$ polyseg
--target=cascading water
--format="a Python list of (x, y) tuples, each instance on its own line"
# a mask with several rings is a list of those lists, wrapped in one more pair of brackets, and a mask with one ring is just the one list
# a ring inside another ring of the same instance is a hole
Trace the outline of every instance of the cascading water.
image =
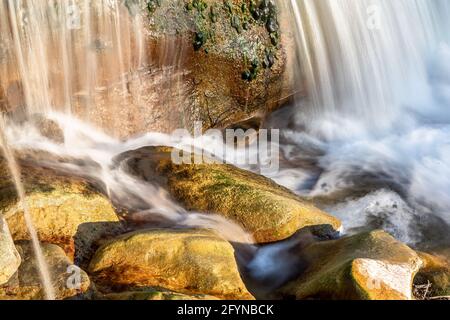
[[(296, 107), (289, 111), (295, 118), (289, 130), (284, 130), (285, 154), (292, 162), (291, 168), (281, 172), (274, 178), (279, 182), (319, 201), (325, 201), (324, 207), (342, 218), (347, 228), (358, 227), (375, 220), (398, 237), (411, 244), (421, 242), (424, 236), (417, 226), (435, 218), (436, 225), (446, 225), (450, 223), (449, 173), (450, 167), (450, 145), (449, 141), (450, 123), (448, 108), (450, 104), (450, 31), (450, 3), (445, 0), (392, 1), (348, 0), (291, 0), (286, 6), (290, 9), (292, 22), (296, 27), (300, 66), (310, 99), (298, 102)], [(272, 120), (273, 127), (286, 125), (286, 116), (282, 114)], [(442, 241), (449, 241), (445, 234), (437, 232)], [(302, 166), (305, 162), (315, 168)]]
[[(292, 15), (290, 25), (296, 32), (300, 72), (308, 89), (308, 98), (268, 118), (267, 125), (282, 129), (284, 141), (281, 146), (288, 165), (271, 177), (299, 193), (313, 198), (325, 208), (340, 217), (348, 230), (374, 222), (412, 245), (424, 241), (424, 231), (412, 227), (420, 216), (422, 225), (428, 216), (445, 226), (450, 224), (450, 197), (447, 193), (450, 188), (450, 113), (446, 110), (450, 103), (450, 26), (447, 18), (450, 14), (450, 3), (446, 0), (280, 0), (278, 5)], [(39, 164), (99, 182), (112, 200), (129, 208), (145, 219), (159, 216), (175, 225), (214, 228), (231, 241), (251, 244), (252, 240), (244, 230), (221, 217), (188, 212), (170, 200), (165, 191), (126, 173), (113, 160), (124, 152), (152, 145), (173, 145), (180, 147), (193, 141), (173, 141), (168, 135), (153, 133), (123, 141), (102, 132), (123, 126), (125, 107), (144, 108), (149, 101), (140, 88), (151, 63), (146, 47), (144, 20), (136, 6), (113, 0), (73, 0), (67, 1), (9, 0), (0, 2), (0, 92), (6, 92), (8, 102), (4, 108), (20, 121), (12, 122), (5, 128), (5, 134), (15, 149), (45, 151), (48, 157), (39, 159)], [(278, 273), (286, 273), (295, 263), (277, 261), (282, 252), (294, 245), (295, 241), (265, 247), (248, 266), (257, 278), (266, 279)], [(31, 121), (24, 121), (17, 110), (22, 110), (26, 119), (41, 113), (63, 130), (64, 141), (60, 143), (44, 137)], [(194, 141), (196, 146), (208, 149), (212, 144), (208, 137)], [(101, 111), (101, 120), (91, 118), (93, 109)], [(227, 151), (227, 159), (232, 163), (236, 150)], [(429, 232), (444, 238), (442, 232)], [(160, 94), (156, 86), (152, 94)]]
[(43, 1), (38, 0), (24, 1), (9, 0), (0, 2), (0, 107), (7, 110), (24, 109), (26, 114), (32, 114), (56, 111), (74, 115), (103, 129), (115, 136), (128, 136), (137, 132), (145, 132), (145, 128), (152, 118), (145, 110), (150, 110), (155, 103), (166, 103), (162, 100), (170, 96), (173, 101), (175, 93), (162, 94), (166, 91), (183, 93), (181, 87), (177, 82), (176, 63), (175, 58), (167, 57), (152, 60), (146, 39), (148, 33), (144, 21), (148, 20), (145, 1), (100, 0), (96, 1), (82, 0), (73, 0), (61, 1), (57, 0)]
[(428, 86), (428, 60), (444, 41), (449, 41), (449, 23), (447, 18), (450, 10), (450, 4), (444, 0), (395, 1), (383, 0), (376, 1), (366, 0), (359, 1), (347, 0), (291, 0), (293, 11), (293, 18), (298, 29), (298, 44), (301, 67), (304, 71), (310, 94), (314, 107), (309, 110), (321, 119), (328, 116), (350, 117), (352, 119), (364, 119), (372, 128), (388, 126), (408, 105), (415, 106), (426, 98)]

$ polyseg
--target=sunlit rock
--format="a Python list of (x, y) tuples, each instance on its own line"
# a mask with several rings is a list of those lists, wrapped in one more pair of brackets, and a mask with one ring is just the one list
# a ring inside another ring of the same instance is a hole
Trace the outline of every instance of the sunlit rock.
[(278, 241), (288, 238), (300, 229), (309, 226), (330, 225), (337, 232), (341, 226), (340, 221), (315, 207), (310, 203), (269, 179), (251, 172), (243, 170), (229, 164), (186, 164), (176, 165), (171, 161), (171, 148), (144, 148), (123, 155), (119, 158), (126, 159), (131, 171), (149, 181), (155, 181), (155, 176), (162, 177), (171, 195), (181, 202), (189, 210), (218, 214), (238, 224), (251, 234), (257, 242), (262, 243)]
[(6, 283), (14, 274), (17, 270), (21, 262), (20, 256), (15, 247), (12, 238), (5, 220), (0, 215), (0, 285)]
[[(26, 192), (26, 204), (29, 210), (40, 241), (60, 245), (70, 257), (80, 261), (87, 259), (91, 253), (91, 249), (95, 241), (109, 235), (122, 231), (122, 225), (109, 200), (83, 180), (58, 174), (50, 170), (38, 168), (30, 165), (21, 166), (22, 178)], [(5, 165), (4, 160), (0, 159), (0, 166), (1, 176), (5, 178), (0, 181), (0, 212), (5, 218), (9, 226), (14, 241), (25, 240), (31, 240), (25, 223), (22, 208), (17, 196), (14, 184), (9, 177), (8, 169)]]
[(365, 233), (347, 237), (337, 240), (314, 243), (304, 248), (298, 253), (306, 267), (297, 278), (286, 285), (280, 290), (282, 296), (294, 297), (298, 299), (352, 299), (385, 300), (399, 300), (412, 299), (412, 290), (413, 278), (418, 271), (422, 263), (418, 255), (411, 249), (383, 231), (374, 231), (369, 233)]
[(247, 290), (242, 280), (235, 260), (233, 247), (227, 242), (211, 231), (201, 230), (145, 230), (123, 235), (103, 245), (96, 253), (89, 266), (89, 272), (94, 278), (100, 289), (111, 288), (117, 289), (124, 288), (160, 287), (186, 294), (201, 294), (230, 299), (252, 299), (252, 295)]

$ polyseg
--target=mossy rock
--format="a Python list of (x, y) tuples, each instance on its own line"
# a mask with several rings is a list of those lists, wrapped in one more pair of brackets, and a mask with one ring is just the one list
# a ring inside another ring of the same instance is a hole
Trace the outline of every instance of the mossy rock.
[(383, 300), (399, 300), (412, 299), (412, 290), (413, 278), (418, 271), (422, 263), (421, 259), (412, 249), (396, 240), (391, 236), (383, 231), (373, 231), (343, 238), (337, 240), (314, 243), (301, 250), (299, 256), (306, 266), (298, 277), (284, 286), (278, 291), (282, 297), (293, 297), (297, 299), (330, 299)]
[[(56, 299), (60, 300), (67, 299), (77, 299), (88, 298), (91, 294), (92, 286), (88, 276), (84, 271), (74, 266), (61, 248), (55, 245), (49, 244), (41, 244), (43, 255), (48, 267)], [(46, 298), (41, 281), (35, 256), (30, 242), (21, 242), (16, 246), (22, 258), (22, 263), (19, 268), (17, 274), (6, 284), (0, 287), (0, 300), (40, 300)], [(77, 273), (76, 277), (73, 276)]]
[(18, 268), (21, 262), (20, 256), (16, 249), (12, 238), (5, 220), (0, 215), (0, 285), (2, 285), (9, 281), (10, 278), (14, 275)]
[[(183, 120), (185, 126), (192, 130), (194, 121), (202, 121), (205, 128), (222, 127), (275, 109), (284, 104), (294, 92), (293, 84), (288, 74), (292, 70), (286, 70), (287, 54), (282, 40), (283, 34), (279, 31), (277, 1), (255, 0), (173, 0), (161, 1), (156, 10), (148, 13), (148, 39), (151, 59), (158, 66), (175, 65), (183, 70), (183, 85), (187, 85), (187, 107), (180, 113), (187, 117)], [(252, 13), (252, 3), (263, 8), (266, 14), (255, 20)], [(170, 58), (164, 48), (173, 47), (181, 48), (180, 55)], [(141, 4), (141, 10), (145, 12), (145, 4)]]
[(133, 291), (133, 288), (161, 287), (188, 295), (196, 294), (209, 295), (227, 299), (253, 299), (252, 295), (248, 292), (240, 276), (234, 255), (233, 247), (227, 242), (211, 231), (203, 230), (145, 230), (123, 235), (105, 244), (97, 251), (90, 264), (89, 270), (101, 290), (118, 290)]
[(243, 170), (229, 164), (186, 164), (176, 165), (171, 160), (172, 148), (159, 148), (149, 147), (126, 153), (119, 157), (117, 161), (126, 160), (131, 171), (149, 181), (159, 181), (166, 185), (171, 195), (179, 201), (189, 210), (218, 214), (237, 223), (247, 231), (252, 234), (256, 242), (261, 243), (274, 242), (288, 238), (303, 227), (329, 225), (337, 231), (341, 226), (341, 222), (337, 219), (315, 207), (310, 203), (269, 179), (254, 173)]
[[(51, 170), (41, 168), (31, 165), (21, 165), (22, 179), (26, 193), (26, 202), (39, 238), (43, 242), (56, 244), (62, 247), (70, 258), (76, 258), (77, 262), (88, 259), (94, 242), (109, 235), (115, 235), (123, 230), (122, 224), (109, 200), (84, 180), (59, 174)], [(4, 159), (0, 157), (0, 173), (3, 178), (0, 182), (0, 213), (5, 217), (14, 241), (30, 240), (29, 233), (26, 226), (21, 205)]]
[(419, 257), (423, 260), (423, 266), (419, 271), (414, 280), (415, 285), (427, 285), (429, 282), (431, 285), (428, 294), (425, 298), (440, 296), (450, 296), (450, 262), (445, 257), (437, 255), (427, 253), (423, 252), (418, 252)]

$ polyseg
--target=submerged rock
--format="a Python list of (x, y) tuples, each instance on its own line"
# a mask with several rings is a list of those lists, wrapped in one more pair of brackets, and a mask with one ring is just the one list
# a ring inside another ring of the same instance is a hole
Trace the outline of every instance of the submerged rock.
[(310, 203), (269, 179), (227, 164), (186, 164), (176, 165), (171, 160), (171, 148), (156, 148), (150, 147), (141, 149), (124, 154), (119, 159), (126, 159), (131, 171), (150, 181), (157, 180), (156, 176), (163, 179), (170, 193), (188, 209), (202, 212), (219, 214), (239, 224), (255, 238), (256, 242), (263, 243), (278, 241), (288, 238), (300, 229), (309, 226), (330, 225), (337, 231), (341, 226), (340, 221), (315, 207)]
[(90, 264), (89, 271), (94, 277), (96, 283), (104, 289), (108, 287), (130, 290), (129, 288), (161, 287), (187, 294), (204, 294), (229, 299), (253, 299), (252, 295), (248, 292), (240, 276), (234, 255), (233, 247), (227, 242), (211, 231), (201, 230), (146, 230), (123, 235), (105, 244), (97, 251)]
[(430, 285), (426, 294), (423, 298), (427, 298), (439, 296), (450, 296), (450, 262), (444, 257), (439, 256), (430, 254), (423, 252), (418, 252), (419, 257), (423, 260), (423, 266), (419, 271), (414, 280), (414, 285)]
[(314, 243), (301, 250), (299, 254), (306, 267), (299, 277), (281, 288), (280, 292), (282, 296), (294, 297), (298, 299), (344, 299), (395, 300), (412, 299), (412, 290), (413, 278), (418, 271), (422, 263), (421, 259), (412, 249), (396, 240), (391, 236), (383, 231), (374, 231), (369, 233), (365, 233), (347, 237), (337, 240)]
[[(35, 167), (28, 165), (23, 165), (21, 169), (23, 182), (26, 193), (26, 200), (32, 219), (40, 240), (44, 242), (60, 245), (70, 257), (81, 261), (89, 257), (92, 246), (96, 240), (106, 236), (115, 234), (122, 231), (122, 225), (109, 200), (83, 180), (58, 174), (50, 170)], [(0, 182), (0, 212), (5, 218), (9, 226), (14, 241), (25, 240), (31, 240), (25, 223), (21, 206), (18, 200), (14, 185), (9, 178), (8, 171), (3, 159), (0, 159), (0, 171), (3, 178)]]
[(21, 262), (20, 255), (16, 249), (7, 225), (5, 220), (0, 215), (0, 286), (7, 282), (14, 275), (18, 268)]
[[(44, 257), (48, 265), (56, 298), (59, 299), (79, 298), (89, 294), (91, 288), (91, 284), (89, 278), (85, 272), (72, 264), (61, 248), (55, 245), (49, 244), (41, 244)], [(31, 243), (26, 242), (22, 242), (17, 246), (23, 261), (19, 268), (18, 273), (5, 285), (0, 287), (0, 299), (31, 300), (45, 299), (45, 295), (39, 274), (37, 264)]]

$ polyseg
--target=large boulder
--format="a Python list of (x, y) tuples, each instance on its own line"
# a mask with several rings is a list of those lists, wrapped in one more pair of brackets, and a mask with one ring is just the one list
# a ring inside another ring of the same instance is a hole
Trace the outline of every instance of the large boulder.
[(391, 236), (383, 231), (374, 231), (343, 238), (338, 240), (318, 242), (311, 244), (299, 252), (300, 258), (305, 268), (298, 277), (281, 288), (280, 292), (282, 296), (294, 297), (298, 299), (346, 299), (395, 300), (412, 299), (412, 289), (413, 279), (423, 262), (412, 249), (396, 240)]
[[(47, 263), (56, 299), (72, 299), (86, 297), (90, 296), (92, 287), (89, 278), (85, 272), (72, 264), (61, 248), (55, 245), (49, 244), (42, 244), (41, 246), (44, 258)], [(15, 277), (13, 277), (5, 285), (0, 287), (0, 300), (4, 300), (8, 299), (15, 300), (38, 300), (46, 298), (38, 268), (38, 264), (30, 242), (21, 242), (17, 247), (23, 261)]]
[(240, 276), (234, 255), (233, 247), (227, 242), (211, 231), (201, 230), (146, 230), (123, 235), (105, 244), (97, 251), (90, 264), (89, 269), (100, 289), (104, 290), (108, 287), (115, 290), (124, 288), (129, 291), (127, 288), (160, 287), (186, 294), (204, 294), (229, 299), (252, 299), (252, 295), (247, 290)]
[(0, 215), (0, 286), (7, 282), (14, 275), (18, 268), (21, 262), (20, 255), (16, 249), (7, 225), (5, 220)]
[(450, 261), (446, 257), (422, 252), (417, 252), (423, 262), (423, 265), (413, 281), (416, 286), (424, 286), (427, 288), (423, 298), (427, 298), (441, 296), (450, 296)]
[(186, 164), (176, 165), (171, 160), (171, 148), (160, 148), (148, 147), (124, 154), (119, 157), (117, 161), (126, 161), (131, 171), (149, 181), (159, 180), (167, 185), (169, 192), (189, 210), (219, 214), (237, 223), (253, 235), (257, 243), (264, 243), (278, 241), (288, 238), (301, 228), (320, 225), (329, 225), (337, 231), (341, 226), (340, 221), (315, 207), (310, 203), (269, 179), (251, 172), (243, 170), (229, 164)]
[[(70, 106), (72, 113), (86, 119), (121, 137), (126, 137), (152, 130), (166, 132), (182, 127), (193, 128), (194, 121), (202, 121), (205, 128), (220, 127), (278, 108), (293, 94), (292, 76), (294, 68), (287, 68), (289, 46), (285, 46), (284, 34), (280, 30), (275, 0), (179, 0), (162, 1), (132, 0), (121, 1), (118, 9), (109, 4), (93, 1), (76, 0), (72, 3), (84, 13), (87, 2), (93, 19), (90, 23), (94, 26), (98, 23), (106, 24), (91, 28), (90, 43), (86, 42), (84, 22), (82, 18), (80, 27), (71, 29), (70, 74), (73, 78), (69, 91), (66, 85), (67, 72), (58, 64), (45, 66), (47, 72), (34, 75), (45, 78), (40, 90), (48, 90), (49, 99), (57, 106)], [(12, 45), (6, 44), (6, 53), (0, 64), (0, 110), (20, 109), (25, 103), (24, 85)], [(61, 45), (63, 28), (42, 31), (52, 37), (42, 37), (49, 47)], [(65, 10), (43, 4), (42, 10), (50, 15), (56, 16)], [(60, 62), (64, 58), (60, 52), (53, 50), (51, 56)], [(97, 62), (89, 66), (84, 60), (88, 54)], [(121, 23), (120, 33), (115, 33), (115, 23)], [(86, 74), (90, 74), (96, 79), (86, 83)], [(121, 47), (114, 45), (119, 39)], [(87, 68), (76, 69), (79, 64)]]
[[(89, 184), (81, 179), (62, 175), (47, 169), (40, 168), (30, 165), (23, 165), (21, 169), (22, 179), (26, 193), (26, 200), (29, 211), (40, 240), (44, 242), (56, 244), (62, 247), (71, 258), (75, 257), (80, 261), (89, 258), (94, 242), (102, 238), (122, 231), (122, 225), (109, 200), (97, 191)], [(21, 205), (18, 199), (14, 184), (9, 178), (9, 172), (4, 160), (0, 158), (0, 173), (3, 178), (0, 182), (0, 212), (5, 218), (9, 226), (14, 241), (30, 240), (29, 233), (26, 226)]]

